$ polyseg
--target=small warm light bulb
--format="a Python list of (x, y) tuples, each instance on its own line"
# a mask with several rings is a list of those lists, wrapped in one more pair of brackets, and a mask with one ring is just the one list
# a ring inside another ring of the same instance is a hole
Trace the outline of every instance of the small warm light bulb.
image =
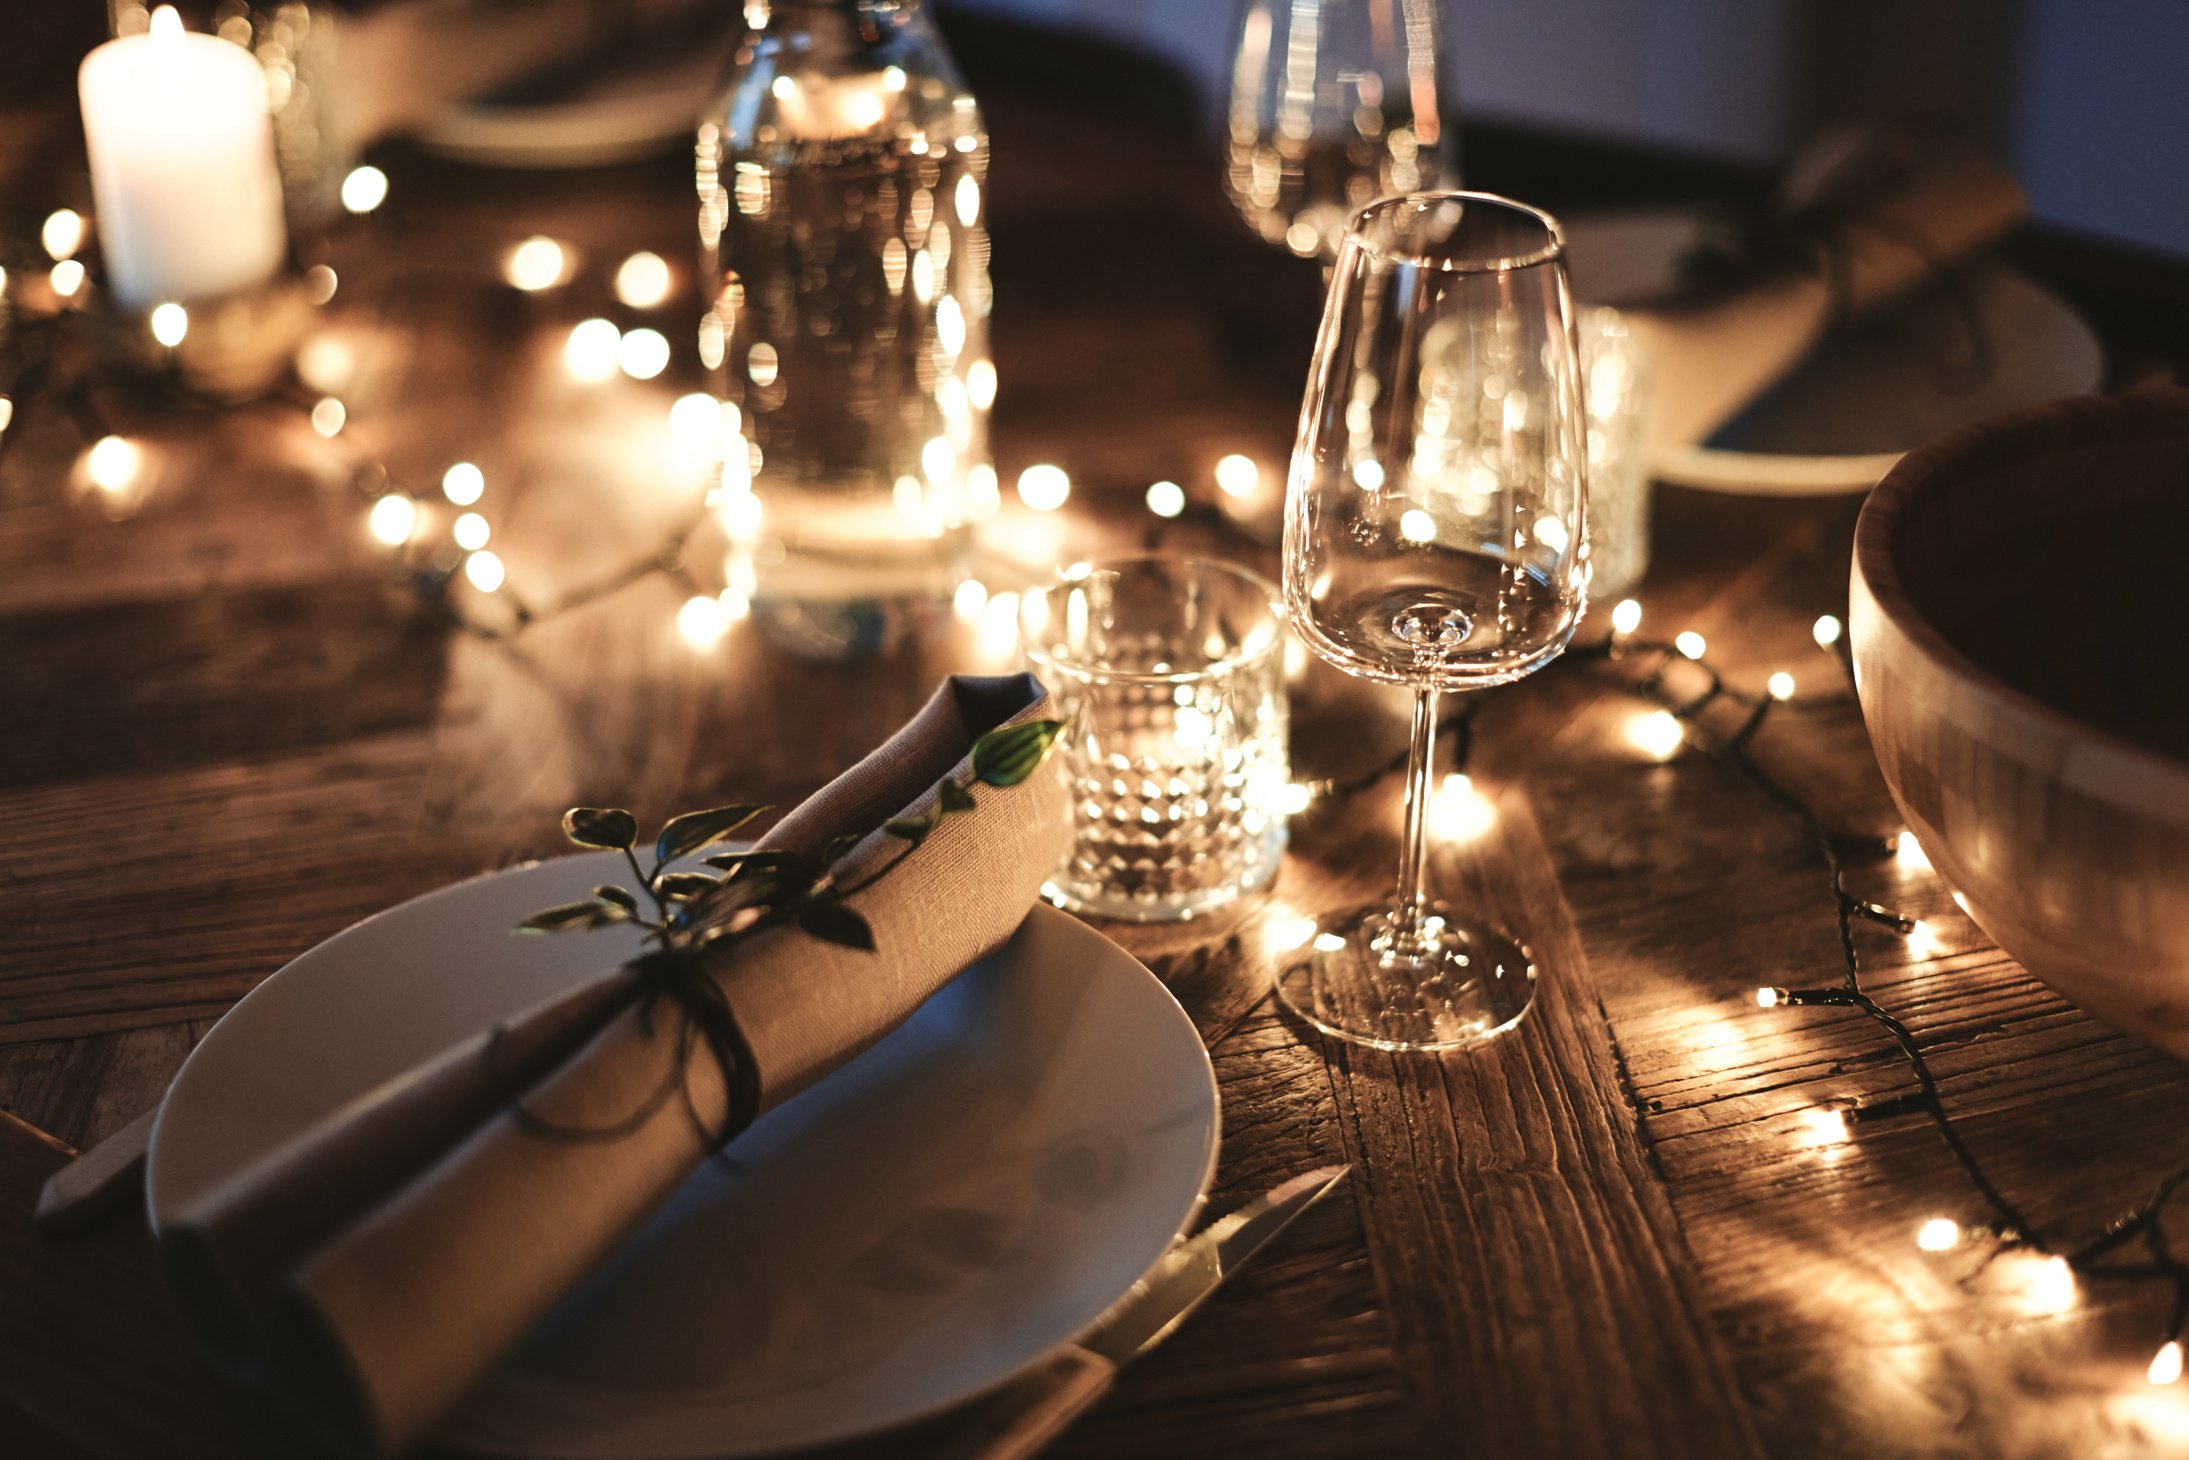
[(1782, 987), (1762, 986), (1755, 991), (1755, 1000), (1758, 1007), (1766, 1010), (1781, 1006), (1789, 1002), (1789, 991)]
[(376, 501), (368, 514), (368, 530), (377, 541), (389, 546), (399, 546), (408, 541), (417, 527), (418, 511), (415, 502), (409, 496), (397, 493), (384, 496)]
[(724, 528), (732, 538), (741, 541), (748, 541), (758, 534), (764, 513), (762, 498), (749, 490), (728, 498), (723, 507)]
[(676, 625), (679, 635), (693, 648), (703, 650), (714, 648), (726, 634), (729, 621), (723, 604), (717, 597), (703, 595), (690, 598), (681, 606), (676, 617)]
[(1475, 840), (1485, 834), (1496, 824), (1495, 805), (1473, 785), (1470, 777), (1463, 773), (1453, 773), (1446, 776), (1434, 801), (1434, 812), (1440, 832), (1449, 839), (1462, 842)]
[(1011, 654), (1017, 647), (1020, 595), (1014, 592), (1005, 592), (992, 595), (982, 613), (976, 634), (979, 650), (987, 657), (994, 659)]
[(615, 295), (626, 306), (636, 309), (650, 309), (663, 303), (671, 291), (673, 280), (669, 265), (656, 253), (641, 251), (626, 258), (618, 268), (613, 283)]
[(1267, 927), (1264, 937), (1269, 952), (1276, 953), (1286, 952), (1304, 946), (1316, 936), (1317, 926), (1315, 919), (1305, 914), (1277, 917)]
[(2028, 1282), (2028, 1296), (2033, 1306), (2040, 1312), (2055, 1314), (2064, 1312), (2073, 1307), (2079, 1295), (2075, 1273), (2065, 1257), (2052, 1254), (2036, 1262)]
[(1402, 513), (1398, 526), (1399, 536), (1409, 542), (1419, 544), (1428, 543), (1436, 537), (1436, 522), (1429, 512), (1417, 508), (1411, 508)]
[(617, 370), (622, 335), (613, 322), (600, 318), (589, 318), (572, 327), (565, 346), (564, 359), (566, 368), (573, 377), (583, 382), (600, 383), (613, 378)]
[(366, 165), (354, 169), (346, 175), (340, 187), (340, 200), (345, 209), (353, 214), (362, 215), (377, 209), (386, 199), (389, 189), (389, 181), (386, 174), (376, 166)]
[(1819, 617), (1813, 625), (1812, 632), (1814, 640), (1819, 647), (1829, 649), (1840, 641), (1843, 631), (1843, 626), (1837, 617), (1828, 614)]
[(993, 361), (984, 358), (975, 360), (967, 367), (966, 384), (969, 401), (974, 408), (985, 410), (993, 406), (997, 387), (997, 374)]
[(296, 361), (296, 371), (305, 384), (322, 393), (329, 394), (342, 390), (350, 384), (355, 372), (355, 357), (348, 345), (340, 338), (330, 335), (319, 335), (309, 340), (300, 348)]
[(1303, 814), (1313, 801), (1313, 788), (1304, 783), (1290, 782), (1278, 791), (1277, 803), (1280, 813), (1289, 816)]
[(85, 474), (93, 485), (104, 491), (112, 493), (124, 491), (135, 483), (142, 466), (142, 450), (137, 444), (125, 438), (109, 435), (95, 443), (85, 457)]
[(1676, 650), (1683, 656), (1691, 660), (1700, 660), (1707, 651), (1706, 639), (1699, 633), (1689, 629), (1678, 634), (1674, 642)]
[(1242, 498), (1252, 495), (1260, 483), (1260, 469), (1253, 460), (1241, 454), (1227, 454), (1216, 463), (1214, 473), (1218, 486), (1229, 495)]
[(2153, 1385), (2170, 1385), (2180, 1381), (2184, 1371), (2183, 1345), (2177, 1340), (2169, 1340), (2157, 1350), (2147, 1370), (2147, 1380)]
[(346, 407), (337, 397), (324, 396), (315, 403), (310, 414), (310, 422), (314, 430), (324, 438), (331, 439), (343, 429), (347, 418)]
[(1941, 1252), (1952, 1249), (1960, 1242), (1962, 1235), (1960, 1227), (1951, 1218), (1935, 1217), (1924, 1222), (1919, 1228), (1916, 1235), (1916, 1244), (1922, 1250), (1928, 1252)]
[(1356, 483), (1362, 490), (1372, 492), (1378, 491), (1386, 484), (1386, 473), (1381, 463), (1372, 458), (1363, 458), (1352, 465), (1353, 473)]
[(1146, 494), (1146, 505), (1153, 514), (1166, 519), (1175, 518), (1181, 515), (1186, 505), (1186, 496), (1181, 486), (1174, 482), (1166, 480), (1156, 482), (1149, 487)]
[(650, 380), (661, 374), (669, 363), (671, 352), (669, 342), (661, 332), (650, 328), (638, 328), (622, 334), (617, 351), (617, 364), (625, 374), (636, 380)]
[(1635, 599), (1627, 598), (1619, 601), (1612, 610), (1611, 621), (1614, 632), (1623, 635), (1630, 635), (1638, 630), (1643, 618), (1642, 606)]
[(82, 287), (86, 277), (85, 267), (81, 261), (74, 259), (67, 259), (56, 264), (49, 276), (49, 283), (55, 294), (64, 298), (72, 298)]
[(1851, 1133), (1845, 1114), (1838, 1109), (1816, 1108), (1805, 1113), (1804, 1122), (1813, 1143), (1819, 1145), (1845, 1144), (1850, 1138)]
[(71, 258), (82, 245), (86, 233), (84, 219), (71, 209), (64, 208), (55, 211), (44, 220), (40, 235), (42, 245), (50, 257), (57, 261)]
[(1927, 920), (1917, 919), (1910, 927), (1906, 935), (1911, 955), (1919, 959), (1930, 959), (1943, 950), (1944, 945), (1934, 925)]
[(973, 623), (979, 620), (988, 601), (989, 593), (985, 583), (978, 579), (968, 579), (959, 584), (952, 594), (954, 615), (962, 622)]
[(1022, 501), (1030, 508), (1043, 511), (1055, 510), (1063, 506), (1070, 494), (1071, 484), (1067, 473), (1059, 467), (1049, 464), (1037, 464), (1022, 470), (1017, 483), (1017, 491)]
[(1332, 953), (1343, 951), (1346, 946), (1346, 940), (1342, 935), (1332, 932), (1318, 933), (1313, 941), (1313, 946), (1317, 952)]
[(149, 21), (148, 34), (156, 40), (170, 43), (184, 34), (184, 28), (178, 12), (172, 5), (163, 5), (154, 9)]
[(155, 340), (164, 347), (172, 348), (180, 344), (188, 333), (189, 321), (186, 309), (178, 303), (167, 302), (154, 307), (149, 316), (150, 330)]
[(467, 461), (460, 461), (451, 465), (443, 474), (441, 485), (444, 496), (454, 505), (469, 506), (478, 502), (483, 495), (485, 480), (482, 469)]
[(451, 536), (458, 546), (468, 551), (476, 551), (485, 547), (491, 536), (491, 528), (488, 521), (482, 514), (475, 512), (465, 512), (457, 517), (451, 528)]
[(1767, 681), (1767, 690), (1772, 699), (1780, 702), (1791, 700), (1796, 692), (1796, 681), (1790, 673), (1780, 671), (1772, 674)]
[(525, 239), (512, 249), (504, 262), (504, 277), (514, 287), (525, 292), (539, 292), (552, 288), (565, 280), (569, 257), (562, 245), (552, 238), (535, 234)]
[(506, 580), (506, 569), (498, 555), (487, 549), (472, 554), (465, 560), (464, 569), (467, 579), (481, 592), (492, 593), (500, 589)]
[(1630, 743), (1658, 761), (1668, 760), (1677, 753), (1684, 741), (1684, 731), (1678, 719), (1668, 711), (1656, 710), (1636, 713), (1626, 722), (1625, 733)]
[(679, 440), (694, 444), (702, 444), (716, 440), (721, 430), (723, 414), (720, 400), (702, 391), (680, 396), (671, 407), (668, 420), (671, 432)]
[(1932, 865), (1924, 848), (1912, 832), (1903, 832), (1896, 840), (1894, 851), (1895, 862), (1903, 871), (1916, 872), (1930, 871)]

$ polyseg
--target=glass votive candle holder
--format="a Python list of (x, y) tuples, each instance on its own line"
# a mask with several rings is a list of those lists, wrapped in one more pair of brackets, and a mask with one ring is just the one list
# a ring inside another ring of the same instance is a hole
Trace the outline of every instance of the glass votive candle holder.
[(1651, 482), (1643, 435), (1651, 378), (1646, 350), (1617, 310), (1603, 306), (1585, 311), (1580, 320), (1579, 334), (1588, 421), (1590, 601), (1607, 603), (1626, 594), (1645, 574), (1650, 556)]
[(1285, 635), (1278, 588), (1253, 572), (1215, 561), (1149, 555), (1076, 565), (1057, 581), (1024, 594), (1020, 611), (1021, 642), (1027, 661), (1056, 697), (1069, 726), (1059, 743), (1073, 786), (1074, 843), (1045, 893), (1072, 911), (1132, 921), (1184, 920), (1215, 910), (1270, 882), (1288, 839), (1282, 798), (1288, 781), (1288, 713), (1282, 669)]

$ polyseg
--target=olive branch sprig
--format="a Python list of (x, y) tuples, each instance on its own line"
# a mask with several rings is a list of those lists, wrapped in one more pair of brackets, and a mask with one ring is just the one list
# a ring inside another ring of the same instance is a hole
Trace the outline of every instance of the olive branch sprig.
[(875, 948), (872, 928), (847, 899), (892, 873), (949, 815), (973, 812), (976, 783), (1003, 789), (1023, 782), (1044, 762), (1065, 725), (1057, 719), (1000, 726), (979, 737), (972, 749), (966, 774), (939, 781), (935, 802), (920, 814), (893, 818), (881, 828), (906, 846), (875, 872), (847, 886), (838, 880), (836, 863), (865, 837), (861, 832), (839, 836), (826, 845), (817, 863), (787, 850), (760, 848), (719, 852), (700, 859), (709, 872), (675, 866), (721, 841), (771, 808), (755, 804), (737, 804), (680, 814), (664, 824), (653, 843), (651, 868), (640, 865), (637, 817), (623, 808), (577, 807), (564, 813), (564, 835), (579, 847), (622, 852), (651, 912), (630, 889), (613, 883), (596, 886), (588, 898), (542, 910), (517, 924), (520, 934), (588, 931), (616, 924), (636, 924), (667, 952), (693, 953), (725, 939), (788, 923), (823, 941), (870, 952)]

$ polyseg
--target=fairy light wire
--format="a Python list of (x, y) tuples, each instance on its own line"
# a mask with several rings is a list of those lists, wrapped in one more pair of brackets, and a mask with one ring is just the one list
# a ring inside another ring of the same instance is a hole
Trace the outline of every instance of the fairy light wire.
[[(1921, 922), (1852, 892), (1846, 883), (1851, 855), (1894, 856), (1899, 840), (1837, 833), (1817, 810), (1766, 771), (1748, 751), (1774, 709), (1804, 707), (1799, 699), (1747, 694), (1730, 688), (1716, 669), (1674, 644), (1643, 640), (1616, 629), (1602, 640), (1570, 650), (1567, 658), (1601, 668), (1629, 658), (1650, 658), (1653, 667), (1637, 681), (1613, 675), (1614, 682), (1678, 718), (1689, 741), (1715, 762), (1733, 770), (1803, 828), (1823, 866), (1833, 902), (1842, 969), (1840, 986), (1820, 988), (1761, 987), (1756, 996), (1760, 1010), (1830, 1006), (1855, 1010), (1885, 1031), (1907, 1067), (1916, 1089), (1847, 1111), (1852, 1121), (1921, 1109), (1992, 1219), (1964, 1231), (1994, 1238), (1993, 1253), (2018, 1248), (2061, 1259), (2075, 1275), (2099, 1279), (2163, 1281), (2172, 1289), (2172, 1305), (2153, 1367), (2153, 1383), (2169, 1352), (2175, 1353), (2189, 1319), (2189, 1262), (2173, 1252), (2164, 1219), (2170, 1202), (2189, 1182), (2189, 1167), (2168, 1175), (2144, 1203), (2115, 1220), (2095, 1238), (2072, 1248), (2035, 1222), (1998, 1185), (1967, 1143), (1945, 1104), (1939, 1081), (1914, 1030), (1865, 990), (1856, 923), (1868, 921), (1909, 937)], [(1851, 688), (1854, 679), (1844, 633), (1835, 619), (1819, 621), (1816, 643), (1842, 666)], [(1700, 719), (1704, 711), (1721, 702), (1742, 711), (1738, 727), (1731, 735), (1716, 735)], [(1674, 666), (1705, 675), (1706, 688), (1698, 695), (1675, 696), (1665, 682)], [(2146, 1252), (2144, 1261), (2108, 1261), (2114, 1252), (2140, 1238)]]

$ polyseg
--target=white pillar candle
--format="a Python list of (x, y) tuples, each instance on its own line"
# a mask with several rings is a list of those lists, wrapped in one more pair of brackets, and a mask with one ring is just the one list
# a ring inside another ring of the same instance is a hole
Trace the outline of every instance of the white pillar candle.
[(120, 299), (134, 305), (217, 296), (258, 284), (278, 271), (285, 247), (285, 229), (263, 70), (249, 51), (215, 36), (185, 33), (173, 8), (160, 7), (147, 34), (111, 40), (86, 56), (79, 73), (79, 89), (101, 241), (110, 286)]

